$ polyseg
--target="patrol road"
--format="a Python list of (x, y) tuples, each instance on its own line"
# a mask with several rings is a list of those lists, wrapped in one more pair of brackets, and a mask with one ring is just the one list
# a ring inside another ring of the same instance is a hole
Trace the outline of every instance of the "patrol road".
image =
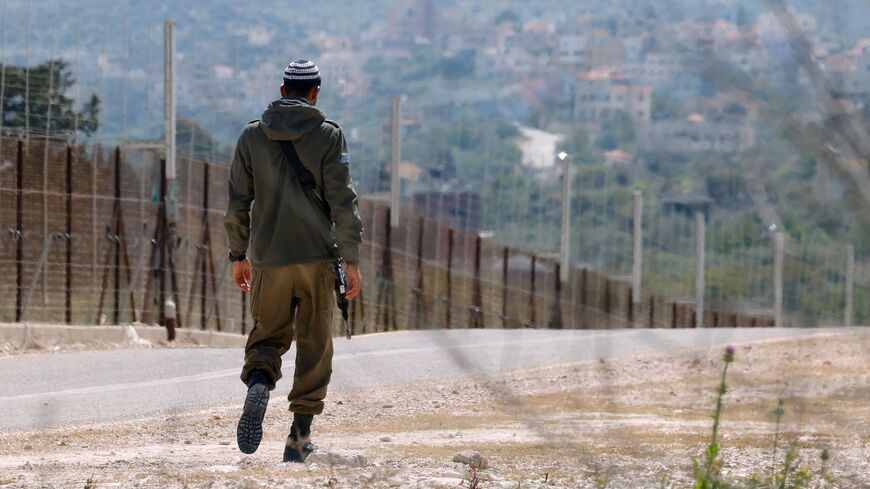
[[(204, 408), (241, 404), (246, 389), (238, 378), (244, 354), (240, 349), (174, 348), (136, 349), (33, 354), (0, 358), (0, 432), (34, 430), (129, 419), (166, 416)], [(718, 329), (571, 331), (535, 330), (462, 330), (402, 332), (361, 336), (350, 341), (335, 339), (334, 371), (330, 392), (344, 394), (362, 389), (460, 377), (478, 378), (494, 373), (590, 359), (624, 357), (654, 352), (668, 353), (689, 349), (718, 347), (726, 343), (741, 343), (772, 338), (807, 335), (835, 331), (820, 329), (737, 329)], [(292, 381), (294, 348), (284, 358), (284, 375), (271, 399), (284, 403)]]

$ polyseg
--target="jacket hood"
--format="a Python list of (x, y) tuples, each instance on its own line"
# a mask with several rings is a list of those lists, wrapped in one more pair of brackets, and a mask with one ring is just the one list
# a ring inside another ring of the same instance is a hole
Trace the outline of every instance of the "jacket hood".
[(310, 103), (306, 99), (299, 97), (291, 97), (277, 100), (271, 103), (261, 116), (261, 126), (266, 136), (273, 140), (295, 140), (304, 134), (320, 126), (325, 121), (325, 115), (321, 110)]

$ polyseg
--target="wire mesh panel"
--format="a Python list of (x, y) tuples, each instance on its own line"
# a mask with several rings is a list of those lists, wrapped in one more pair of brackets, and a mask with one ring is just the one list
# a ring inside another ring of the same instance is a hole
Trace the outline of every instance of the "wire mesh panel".
[[(174, 239), (161, 265), (157, 233), (161, 208), (161, 162), (153, 152), (95, 147), (85, 148), (38, 140), (22, 141), (20, 191), (18, 187), (18, 140), (3, 138), (3, 153), (14, 160), (13, 171), (4, 171), (0, 191), (4, 203), (4, 260), (20, 269), (21, 284), (9, 284), (1, 310), (10, 321), (23, 309), (27, 320), (77, 323), (158, 322), (163, 299), (175, 301), (181, 326), (232, 331), (250, 330), (249, 300), (229, 281), (223, 216), (228, 166), (180, 157), (175, 197), (178, 205)], [(643, 282), (639, 303), (633, 301), (631, 280), (633, 231), (632, 194), (621, 189), (604, 196), (593, 194), (580, 198), (573, 222), (580, 222), (577, 249), (567, 282), (561, 283), (554, 253), (540, 253), (501, 244), (498, 237), (510, 236), (509, 225), (494, 235), (472, 230), (467, 218), (446, 222), (404, 208), (397, 228), (389, 226), (390, 210), (385, 199), (362, 197), (359, 206), (365, 229), (360, 265), (367, 286), (353, 307), (352, 322), (356, 333), (408, 329), (501, 327), (552, 328), (692, 327), (696, 324), (697, 222), (693, 214), (659, 194), (648, 198), (642, 225)], [(774, 245), (771, 232), (755, 220), (734, 220), (714, 207), (707, 211), (704, 266), (705, 326), (723, 327), (772, 325), (774, 302)], [(788, 324), (839, 324), (844, 320), (847, 288), (845, 251), (815, 241), (789, 239), (783, 251), (783, 310)], [(853, 321), (866, 321), (866, 275), (863, 255), (858, 255), (852, 273)], [(456, 199), (456, 211), (473, 216), (470, 193)], [(609, 232), (596, 236), (595, 225), (606, 214)], [(17, 229), (19, 209), (21, 218), (21, 261), (15, 259), (19, 249)], [(533, 194), (546, 183), (530, 183)]]

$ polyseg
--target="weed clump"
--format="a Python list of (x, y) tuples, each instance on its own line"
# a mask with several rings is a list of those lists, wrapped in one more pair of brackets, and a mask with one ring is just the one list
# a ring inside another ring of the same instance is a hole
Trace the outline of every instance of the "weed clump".
[(735, 361), (735, 348), (729, 345), (725, 349), (722, 359), (723, 365), (720, 383), (717, 390), (716, 405), (714, 410), (711, 440), (705, 449), (703, 463), (699, 463), (697, 459), (692, 459), (693, 472), (695, 481), (694, 489), (812, 489), (829, 487), (833, 480), (827, 472), (827, 465), (830, 459), (830, 453), (826, 448), (820, 453), (821, 465), (819, 473), (815, 474), (801, 461), (797, 450), (793, 447), (788, 448), (782, 461), (778, 462), (778, 451), (781, 434), (781, 422), (786, 413), (784, 401), (780, 398), (773, 413), (776, 425), (771, 453), (771, 472), (765, 476), (755, 473), (744, 481), (727, 480), (722, 473), (722, 465), (720, 457), (719, 430), (725, 395), (728, 391), (726, 380), (729, 365)]

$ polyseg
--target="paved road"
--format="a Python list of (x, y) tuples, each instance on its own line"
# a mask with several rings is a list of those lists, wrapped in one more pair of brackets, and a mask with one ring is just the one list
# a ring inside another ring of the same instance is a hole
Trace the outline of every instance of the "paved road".
[[(243, 354), (240, 349), (156, 348), (24, 355), (0, 358), (0, 432), (38, 429), (113, 420), (164, 415), (201, 408), (241, 403), (245, 388), (238, 378)], [(336, 339), (332, 392), (344, 393), (377, 386), (408, 384), (425, 380), (472, 376), (586, 359), (618, 357), (651, 352), (670, 352), (690, 348), (707, 348), (731, 342), (744, 342), (767, 338), (814, 334), (827, 330), (773, 329), (687, 329), (677, 330), (558, 331), (540, 330), (468, 330), (405, 332), (357, 337), (350, 341)], [(279, 382), (276, 398), (288, 393), (292, 377), (292, 360), (284, 365), (284, 378)], [(291, 350), (285, 358), (292, 359), (296, 350)]]

